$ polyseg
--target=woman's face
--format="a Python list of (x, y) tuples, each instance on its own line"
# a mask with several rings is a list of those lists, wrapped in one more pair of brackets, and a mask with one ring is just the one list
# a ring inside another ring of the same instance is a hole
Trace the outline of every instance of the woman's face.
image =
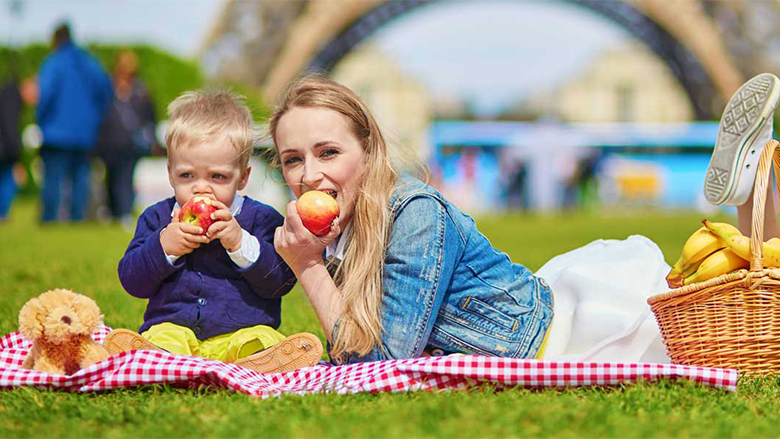
[(275, 135), (276, 146), (279, 154), (284, 178), (297, 197), (310, 190), (319, 190), (331, 194), (338, 203), (340, 211), (339, 220), (342, 231), (351, 220), (359, 184), (365, 168), (363, 147), (351, 129), (349, 119), (336, 111), (320, 107), (294, 107), (282, 116), (278, 123)]

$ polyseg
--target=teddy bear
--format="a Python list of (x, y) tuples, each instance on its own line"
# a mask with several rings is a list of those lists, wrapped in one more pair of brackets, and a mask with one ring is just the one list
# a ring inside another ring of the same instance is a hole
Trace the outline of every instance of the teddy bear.
[(36, 298), (30, 299), (21, 309), (19, 315), (19, 326), (21, 334), (33, 343), (22, 365), (23, 368), (54, 374), (72, 375), (80, 369), (110, 356), (105, 348), (92, 340), (91, 334), (103, 324), (103, 316), (95, 301), (90, 298), (66, 289), (56, 289), (45, 292)]

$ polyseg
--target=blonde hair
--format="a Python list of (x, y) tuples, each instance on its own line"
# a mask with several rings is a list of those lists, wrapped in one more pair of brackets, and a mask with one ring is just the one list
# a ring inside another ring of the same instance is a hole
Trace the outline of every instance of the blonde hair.
[[(269, 120), (270, 135), (276, 145), (276, 131), (281, 117), (294, 107), (319, 107), (333, 110), (343, 115), (349, 120), (353, 133), (359, 140), (364, 150), (365, 167), (356, 198), (350, 236), (341, 238), (349, 240), (344, 257), (333, 278), (340, 290), (343, 306), (339, 327), (330, 352), (331, 358), (341, 363), (348, 354), (355, 353), (362, 356), (368, 354), (374, 346), (381, 345), (381, 332), (382, 272), (391, 223), (388, 206), (398, 175), (391, 163), (388, 146), (376, 120), (363, 100), (350, 89), (329, 79), (317, 76), (307, 76), (291, 84), (278, 107)], [(278, 150), (274, 150), (274, 164), (279, 165)]]
[(201, 89), (184, 93), (169, 104), (167, 111), (169, 119), (165, 137), (165, 142), (169, 150), (176, 149), (219, 139), (227, 139), (236, 150), (236, 159), (242, 170), (246, 169), (256, 140), (254, 126), (251, 112), (244, 102), (244, 98), (228, 91), (222, 90)]

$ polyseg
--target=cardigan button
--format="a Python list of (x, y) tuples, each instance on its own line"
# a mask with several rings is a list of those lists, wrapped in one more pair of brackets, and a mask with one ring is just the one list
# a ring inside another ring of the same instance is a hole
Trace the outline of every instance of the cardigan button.
[(197, 304), (202, 307), (206, 305), (207, 304), (207, 300), (203, 298), (199, 298), (198, 300), (197, 298)]
[(200, 326), (196, 326), (192, 328), (193, 332), (197, 335), (198, 335), (202, 332), (202, 328)]

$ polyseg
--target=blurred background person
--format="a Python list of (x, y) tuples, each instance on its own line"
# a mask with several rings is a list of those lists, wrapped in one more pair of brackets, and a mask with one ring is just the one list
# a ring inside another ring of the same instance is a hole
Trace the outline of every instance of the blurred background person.
[(18, 80), (13, 75), (0, 86), (0, 220), (6, 220), (11, 205), (17, 193), (17, 187), (13, 173), (14, 166), (21, 155), (22, 146), (19, 122), (22, 105), (22, 97)]
[(24, 105), (35, 106), (38, 100), (38, 90), (34, 77), (27, 78), (19, 82), (18, 58), (14, 55), (10, 60), (7, 78), (0, 82), (0, 221), (5, 220), (9, 213), (10, 207), (17, 193), (18, 188), (15, 176), (15, 170), (22, 155), (23, 147), (21, 132), (21, 113)]
[(97, 150), (106, 167), (106, 185), (107, 201), (113, 220), (132, 223), (132, 212), (135, 196), (133, 177), (138, 158), (152, 153), (152, 148), (156, 147), (155, 136), (156, 119), (153, 102), (145, 86), (137, 76), (138, 58), (134, 52), (127, 50), (118, 53), (114, 67), (113, 85), (115, 94), (113, 100), (109, 106), (99, 132)]
[(60, 190), (66, 178), (71, 185), (70, 216), (71, 221), (83, 221), (89, 202), (90, 180), (90, 154), (94, 151), (99, 127), (113, 93), (110, 79), (97, 60), (72, 42), (69, 24), (61, 24), (55, 29), (52, 45), (53, 51), (44, 60), (38, 75), (40, 98), (36, 111), (36, 118), (44, 137), (40, 153), (44, 166), (44, 179), (42, 191), (42, 223), (57, 221), (61, 195)]

